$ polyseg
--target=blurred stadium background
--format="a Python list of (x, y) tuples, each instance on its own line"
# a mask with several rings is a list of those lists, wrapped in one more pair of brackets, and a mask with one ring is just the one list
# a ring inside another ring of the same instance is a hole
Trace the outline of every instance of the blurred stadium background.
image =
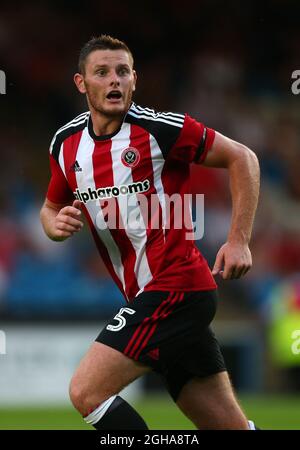
[[(292, 72), (300, 68), (300, 2), (288, 0), (256, 1), (178, 0), (154, 2), (91, 1), (84, 3), (74, 0), (70, 2), (51, 1), (27, 2), (16, 6), (7, 2), (0, 7), (0, 69), (6, 73), (6, 95), (0, 95), (0, 152), (0, 331), (0, 429), (27, 428), (87, 428), (68, 400), (68, 382), (75, 367), (105, 322), (122, 305), (122, 299), (110, 279), (86, 230), (63, 244), (50, 242), (43, 234), (39, 220), (39, 213), (49, 181), (48, 147), (54, 132), (62, 125), (86, 109), (85, 101), (76, 91), (72, 79), (81, 45), (93, 35), (108, 33), (126, 41), (133, 52), (138, 76), (137, 103), (158, 109), (186, 112), (226, 135), (248, 145), (259, 157), (262, 173), (261, 197), (251, 245), (254, 267), (245, 279), (225, 283), (219, 280), (220, 302), (214, 328), (220, 340), (232, 379), (247, 413), (263, 428), (300, 428), (300, 313), (300, 96), (291, 94)], [(230, 197), (226, 172), (193, 167), (192, 191), (205, 194), (205, 237), (197, 243), (211, 265), (218, 248), (225, 241), (230, 219)], [(126, 391), (125, 395), (132, 400), (154, 429), (189, 429), (191, 425), (174, 406), (155, 375), (149, 375)]]

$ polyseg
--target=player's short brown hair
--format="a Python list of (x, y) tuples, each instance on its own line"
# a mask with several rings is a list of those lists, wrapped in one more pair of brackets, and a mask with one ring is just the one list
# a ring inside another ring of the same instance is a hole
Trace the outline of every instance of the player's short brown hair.
[(84, 75), (85, 71), (85, 63), (87, 58), (90, 53), (96, 50), (124, 50), (128, 53), (132, 63), (134, 62), (132, 53), (126, 44), (122, 41), (116, 38), (112, 37), (108, 35), (103, 34), (97, 37), (94, 37), (87, 42), (82, 48), (79, 55), (78, 66), (79, 72)]

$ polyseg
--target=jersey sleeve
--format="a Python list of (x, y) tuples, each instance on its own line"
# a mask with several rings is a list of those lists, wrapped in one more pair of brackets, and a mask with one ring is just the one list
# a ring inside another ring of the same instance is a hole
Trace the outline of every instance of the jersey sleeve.
[(186, 114), (182, 129), (175, 143), (170, 152), (171, 153), (171, 157), (182, 162), (191, 163), (193, 162), (199, 164), (203, 162), (208, 152), (211, 148), (215, 137), (215, 131), (212, 129), (207, 127), (202, 123), (197, 121)]
[(50, 152), (49, 158), (50, 162), (51, 176), (46, 196), (51, 202), (59, 204), (63, 204), (68, 203), (73, 200), (74, 200), (74, 196), (64, 175), (60, 166)]

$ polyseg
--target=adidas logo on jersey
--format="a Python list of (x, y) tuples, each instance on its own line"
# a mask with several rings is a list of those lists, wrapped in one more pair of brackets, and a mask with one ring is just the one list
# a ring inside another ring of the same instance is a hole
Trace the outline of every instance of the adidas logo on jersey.
[(82, 170), (82, 169), (79, 164), (77, 160), (76, 160), (74, 164), (70, 167), (70, 171), (77, 172), (81, 172)]

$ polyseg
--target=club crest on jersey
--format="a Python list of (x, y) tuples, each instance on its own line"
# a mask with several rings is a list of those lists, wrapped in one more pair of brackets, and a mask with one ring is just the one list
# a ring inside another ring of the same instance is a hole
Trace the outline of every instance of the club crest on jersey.
[(134, 167), (139, 163), (140, 159), (140, 154), (138, 150), (136, 148), (132, 147), (128, 147), (122, 152), (121, 159), (123, 164), (128, 167)]

